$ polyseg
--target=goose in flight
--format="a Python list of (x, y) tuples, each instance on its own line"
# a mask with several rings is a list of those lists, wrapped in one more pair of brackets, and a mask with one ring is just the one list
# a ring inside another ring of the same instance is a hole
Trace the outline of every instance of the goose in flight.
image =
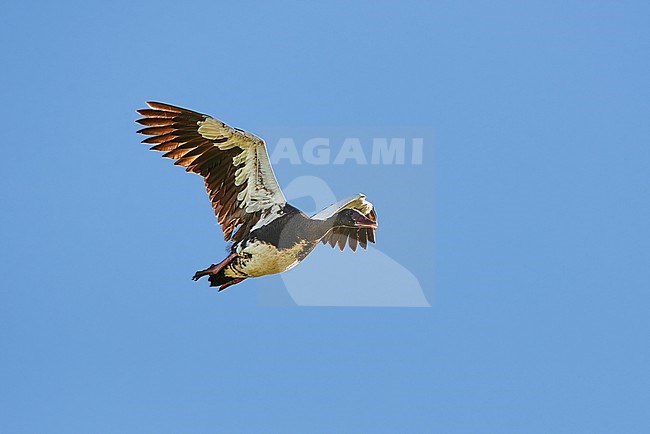
[(144, 126), (138, 133), (149, 136), (142, 143), (153, 145), (150, 149), (163, 152), (163, 156), (175, 160), (174, 164), (185, 167), (186, 171), (201, 175), (218, 222), (223, 230), (224, 240), (232, 242), (228, 256), (220, 262), (195, 273), (194, 280), (207, 276), (211, 286), (218, 286), (220, 291), (245, 279), (283, 272), (297, 265), (321, 242), (343, 250), (347, 244), (354, 252), (358, 245), (365, 249), (369, 241), (374, 243), (377, 220), (373, 206), (362, 193), (338, 202), (310, 217), (287, 202), (278, 184), (268, 157), (264, 141), (251, 133), (229, 126), (207, 115), (159, 102), (147, 102), (148, 108), (136, 110), (143, 117), (135, 121)]

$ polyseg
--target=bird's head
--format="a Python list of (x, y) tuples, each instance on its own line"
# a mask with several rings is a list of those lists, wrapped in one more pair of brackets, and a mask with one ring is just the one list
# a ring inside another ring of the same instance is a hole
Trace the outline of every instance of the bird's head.
[(377, 229), (377, 222), (370, 219), (358, 211), (353, 209), (343, 209), (337, 213), (335, 218), (334, 227), (359, 228), (368, 228)]

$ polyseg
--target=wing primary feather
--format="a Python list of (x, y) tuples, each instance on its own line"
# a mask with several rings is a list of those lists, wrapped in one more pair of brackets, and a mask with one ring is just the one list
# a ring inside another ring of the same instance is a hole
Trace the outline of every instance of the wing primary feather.
[(145, 118), (141, 118), (136, 120), (136, 122), (142, 125), (147, 126), (165, 126), (172, 125), (173, 120), (169, 118), (146, 117)]
[(167, 134), (171, 133), (175, 131), (174, 127), (170, 125), (171, 126), (157, 127), (150, 127), (141, 129), (137, 131), (137, 133), (147, 135), (160, 135)]
[(337, 239), (338, 246), (341, 251), (343, 251), (346, 244), (346, 236), (345, 232), (342, 232), (338, 234), (338, 241)]
[(182, 137), (178, 137), (177, 141), (181, 142), (181, 148), (195, 148), (204, 144), (209, 144), (206, 140), (200, 137), (196, 138), (196, 137), (192, 138)]
[(176, 164), (183, 158), (185, 154), (191, 151), (191, 149), (174, 149), (164, 154), (163, 153), (163, 157), (172, 159), (176, 159), (178, 160), (173, 163)]
[(368, 239), (371, 243), (375, 243), (375, 237), (374, 230), (372, 229), (366, 229), (367, 233)]
[(169, 141), (150, 147), (150, 150), (165, 152), (171, 151), (177, 148), (181, 144), (173, 141)]
[(143, 145), (144, 144), (155, 144), (162, 143), (177, 139), (177, 136), (173, 134), (163, 134), (165, 135), (161, 135), (145, 138), (147, 139), (142, 140)]
[(359, 245), (364, 249), (368, 248), (367, 247), (367, 236), (366, 231), (368, 231), (363, 229), (358, 231), (359, 239)]
[(167, 104), (153, 101), (147, 101), (146, 104), (152, 109), (158, 110), (175, 113), (182, 113), (185, 109), (185, 111), (192, 112), (189, 110)]
[(355, 232), (357, 231), (353, 232), (349, 235), (348, 242), (349, 246), (353, 252), (355, 252), (357, 247), (357, 237), (356, 239), (357, 233)]
[(184, 155), (184, 158), (192, 157), (196, 156), (197, 157), (201, 155), (205, 152), (213, 148), (213, 145), (209, 143), (205, 143), (198, 146), (194, 147), (188, 153)]
[[(175, 160), (174, 165), (181, 166), (186, 168), (193, 163), (193, 161), (198, 157), (196, 156), (188, 156), (190, 157), (183, 156), (176, 161)], [(191, 149), (186, 150), (184, 149), (180, 151), (188, 151), (188, 153), (192, 151), (192, 149)]]
[(143, 116), (151, 118), (169, 118), (169, 119), (173, 118), (178, 115), (177, 114), (172, 112), (150, 109), (139, 109), (135, 111), (142, 116)]

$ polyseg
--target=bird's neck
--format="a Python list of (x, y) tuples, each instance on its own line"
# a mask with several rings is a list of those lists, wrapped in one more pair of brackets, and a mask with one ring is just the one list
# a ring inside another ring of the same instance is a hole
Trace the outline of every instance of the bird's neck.
[(336, 215), (330, 218), (325, 220), (310, 219), (306, 219), (304, 229), (306, 238), (312, 241), (319, 241), (332, 229), (333, 229), (336, 218)]

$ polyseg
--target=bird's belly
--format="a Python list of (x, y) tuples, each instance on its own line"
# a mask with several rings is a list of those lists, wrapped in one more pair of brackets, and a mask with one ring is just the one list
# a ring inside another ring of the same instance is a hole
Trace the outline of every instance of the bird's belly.
[(247, 244), (238, 254), (238, 257), (224, 270), (224, 274), (229, 277), (257, 277), (265, 275), (281, 273), (294, 267), (310, 253), (315, 246), (315, 243), (300, 242), (289, 248), (284, 249), (280, 249), (273, 245), (259, 241), (255, 241)]

